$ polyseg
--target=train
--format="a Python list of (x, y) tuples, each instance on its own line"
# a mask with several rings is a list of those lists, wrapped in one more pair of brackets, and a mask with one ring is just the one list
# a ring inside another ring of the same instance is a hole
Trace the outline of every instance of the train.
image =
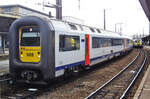
[(73, 73), (77, 73), (82, 70), (86, 70), (95, 65), (102, 62), (113, 58), (114, 57), (124, 54), (129, 51), (132, 50), (133, 46), (132, 38), (113, 32), (104, 30), (99, 28), (93, 27), (87, 25), (70, 22), (61, 20), (35, 16), (26, 16), (21, 18), (14, 21), (11, 26), (9, 32), (9, 71), (12, 77), (15, 81), (20, 83), (39, 84), (46, 84), (51, 81), (61, 76)]
[(133, 42), (133, 47), (136, 48), (143, 48), (143, 43), (141, 39), (137, 39), (133, 40), (134, 44)]

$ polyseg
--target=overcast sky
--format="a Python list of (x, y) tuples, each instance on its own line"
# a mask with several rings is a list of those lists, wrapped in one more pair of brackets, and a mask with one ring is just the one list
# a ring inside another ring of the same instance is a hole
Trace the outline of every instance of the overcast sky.
[[(119, 30), (121, 25), (122, 28), (122, 32), (127, 35), (142, 34), (148, 34), (149, 32), (149, 23), (147, 18), (139, 2), (139, 0), (80, 0), (80, 11), (78, 8), (79, 2), (79, 0), (62, 0), (63, 2), (63, 16), (72, 16), (84, 20), (87, 25), (95, 26), (98, 27), (103, 28), (103, 9), (106, 9), (106, 29), (108, 30), (115, 31), (115, 24), (120, 23), (122, 24), (117, 26), (118, 32)], [(20, 4), (31, 8), (36, 9), (43, 12), (43, 8), (40, 4), (39, 6), (38, 3), (43, 3), (43, 0), (0, 0), (0, 4), (2, 5), (15, 4)], [(44, 12), (47, 13), (50, 11), (52, 12), (52, 15), (55, 15), (55, 11), (54, 9), (44, 8)], [(55, 4), (55, 0), (44, 0), (45, 3), (49, 2), (53, 4)]]

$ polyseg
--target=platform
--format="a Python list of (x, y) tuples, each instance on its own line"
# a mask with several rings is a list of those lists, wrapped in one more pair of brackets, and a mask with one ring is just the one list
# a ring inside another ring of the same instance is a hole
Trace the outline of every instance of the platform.
[(8, 57), (8, 53), (4, 54), (0, 54), (0, 58), (3, 57)]
[(9, 55), (7, 54), (9, 53), (4, 53), (6, 54), (0, 54), (0, 61), (4, 60), (8, 60)]
[(0, 76), (1, 74), (2, 73), (7, 73), (9, 70), (9, 60), (4, 60), (0, 61)]
[[(149, 65), (147, 70), (141, 82), (137, 91), (136, 90), (136, 94), (135, 94), (133, 99), (150, 99), (150, 75), (149, 77), (150, 73), (150, 65)], [(144, 47), (150, 49), (150, 46), (146, 46)], [(149, 61), (148, 59), (147, 61)]]

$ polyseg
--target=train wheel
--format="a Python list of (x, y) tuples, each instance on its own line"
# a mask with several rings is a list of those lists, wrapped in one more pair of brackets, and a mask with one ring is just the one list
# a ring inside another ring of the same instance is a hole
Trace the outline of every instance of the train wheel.
[(78, 76), (80, 71), (80, 70), (79, 66), (77, 66), (73, 68), (72, 73), (73, 76)]
[(89, 70), (90, 68), (90, 66), (83, 66), (83, 70)]

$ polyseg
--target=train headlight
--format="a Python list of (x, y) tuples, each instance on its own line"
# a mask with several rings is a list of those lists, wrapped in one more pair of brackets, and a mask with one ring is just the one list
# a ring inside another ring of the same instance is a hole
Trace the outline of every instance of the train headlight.
[(40, 52), (37, 52), (39, 59), (40, 57)]
[(20, 56), (23, 57), (23, 55)]

